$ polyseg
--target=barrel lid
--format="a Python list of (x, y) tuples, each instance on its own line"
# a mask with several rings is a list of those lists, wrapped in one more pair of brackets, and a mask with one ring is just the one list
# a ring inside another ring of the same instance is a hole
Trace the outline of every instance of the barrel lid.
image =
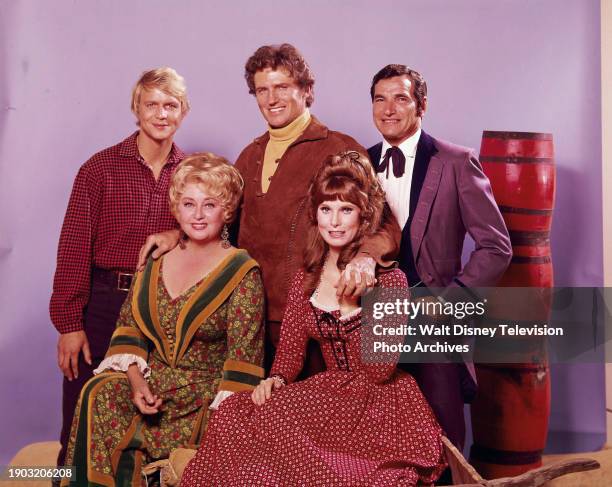
[(510, 139), (519, 139), (542, 140), (552, 140), (553, 136), (552, 133), (525, 132), (503, 131), (483, 131), (483, 138)]

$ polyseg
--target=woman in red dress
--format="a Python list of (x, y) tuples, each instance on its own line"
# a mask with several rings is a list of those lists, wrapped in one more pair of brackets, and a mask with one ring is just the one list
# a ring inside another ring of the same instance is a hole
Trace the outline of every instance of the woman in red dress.
[[(313, 180), (307, 203), (311, 225), (303, 268), (293, 279), (282, 324), (280, 342), (270, 376), (251, 393), (237, 393), (226, 399), (211, 420), (201, 446), (183, 474), (181, 487), (210, 486), (404, 486), (432, 484), (444, 468), (440, 427), (412, 376), (397, 369), (394, 361), (372, 362), (362, 355), (361, 310), (358, 299), (337, 298), (334, 286), (346, 265), (356, 253), (364, 236), (375, 233), (380, 225), (385, 197), (367, 159), (356, 152), (345, 152), (327, 159)], [(302, 367), (308, 338), (319, 341), (328, 370), (301, 382), (293, 383)], [(377, 275), (377, 286), (383, 290), (407, 289), (406, 278), (400, 270), (394, 270)]]

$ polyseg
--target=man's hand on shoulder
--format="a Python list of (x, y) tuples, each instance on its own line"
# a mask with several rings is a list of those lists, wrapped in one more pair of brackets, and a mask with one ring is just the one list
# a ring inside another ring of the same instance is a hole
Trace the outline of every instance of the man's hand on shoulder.
[(91, 355), (87, 337), (84, 331), (83, 330), (60, 335), (57, 346), (58, 358), (58, 365), (67, 379), (72, 380), (78, 378), (78, 363), (79, 355), (82, 351), (85, 360), (90, 366), (92, 363)]
[(147, 259), (150, 253), (153, 259), (156, 259), (176, 247), (180, 242), (180, 231), (175, 229), (160, 233), (149, 235), (144, 245), (140, 249), (137, 267), (137, 270), (141, 270), (144, 268)]
[(371, 257), (363, 254), (357, 256), (351, 260), (341, 274), (340, 278), (336, 286), (336, 293), (338, 297), (354, 298), (362, 296), (368, 290), (373, 288), (376, 283), (375, 273), (376, 265), (376, 261)]

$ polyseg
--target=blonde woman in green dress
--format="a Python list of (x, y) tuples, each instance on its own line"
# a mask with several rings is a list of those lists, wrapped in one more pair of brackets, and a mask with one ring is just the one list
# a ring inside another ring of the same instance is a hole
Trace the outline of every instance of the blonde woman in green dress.
[(146, 463), (167, 457), (173, 448), (198, 445), (206, 426), (209, 413), (233, 392), (252, 389), (263, 376), (263, 288), (258, 265), (245, 251), (232, 247), (228, 240), (228, 225), (235, 216), (242, 192), (243, 182), (238, 172), (222, 158), (206, 152), (186, 157), (174, 175), (170, 190), (170, 204), (182, 232), (181, 244), (158, 260), (149, 260), (144, 269), (137, 274), (121, 312), (109, 349), (95, 376), (84, 387), (73, 421), (66, 465), (76, 465), (76, 473), (69, 485), (87, 486), (141, 485), (141, 469)]

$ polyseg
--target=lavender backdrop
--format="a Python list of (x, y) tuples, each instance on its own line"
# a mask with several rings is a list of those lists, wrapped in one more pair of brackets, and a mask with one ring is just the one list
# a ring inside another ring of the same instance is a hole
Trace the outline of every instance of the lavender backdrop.
[[(211, 150), (232, 158), (265, 127), (242, 78), (243, 63), (258, 45), (288, 41), (301, 48), (317, 76), (315, 114), (333, 128), (352, 134), (366, 146), (378, 141), (370, 118), (369, 81), (374, 72), (389, 61), (409, 64), (421, 71), (428, 81), (430, 92), (425, 128), (434, 135), (478, 148), (482, 129), (554, 132), (558, 170), (557, 208), (553, 231), (553, 249), (557, 284), (602, 286), (601, 160), (599, 0), (463, 0), (392, 1), (266, 0), (232, 2), (189, 0), (170, 2), (157, 0), (55, 1), (0, 0), (0, 321), (2, 332), (0, 336), (0, 464), (5, 464), (18, 449), (29, 442), (56, 439), (59, 430), (60, 374), (55, 362), (56, 333), (47, 316), (58, 235), (76, 168), (93, 153), (122, 139), (135, 128), (129, 109), (130, 90), (141, 70), (160, 65), (173, 65), (187, 79), (193, 108), (176, 139), (186, 151)], [(598, 365), (555, 369), (551, 430), (572, 433), (556, 439), (555, 448), (570, 448), (568, 441), (583, 437), (592, 449), (602, 444), (605, 430), (603, 366)]]

